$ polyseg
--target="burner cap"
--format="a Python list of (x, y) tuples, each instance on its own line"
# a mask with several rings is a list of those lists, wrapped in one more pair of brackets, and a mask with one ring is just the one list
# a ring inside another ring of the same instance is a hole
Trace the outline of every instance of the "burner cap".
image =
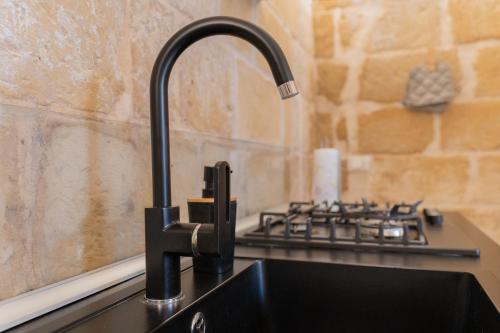
[(366, 236), (379, 237), (379, 227), (382, 223), (384, 236), (386, 238), (399, 238), (403, 237), (404, 230), (402, 224), (395, 221), (385, 221), (373, 219), (368, 219), (361, 222), (361, 231), (362, 235)]

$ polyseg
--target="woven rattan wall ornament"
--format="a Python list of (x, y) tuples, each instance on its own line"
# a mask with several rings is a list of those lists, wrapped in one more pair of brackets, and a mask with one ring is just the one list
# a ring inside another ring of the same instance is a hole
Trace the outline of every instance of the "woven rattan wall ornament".
[(433, 66), (433, 59), (430, 59), (427, 65), (421, 65), (414, 68), (410, 71), (407, 85), (406, 96), (403, 103), (407, 108), (414, 111), (435, 112), (439, 113), (443, 111), (448, 103), (454, 98), (455, 88), (453, 77), (450, 68), (446, 63), (440, 62)]

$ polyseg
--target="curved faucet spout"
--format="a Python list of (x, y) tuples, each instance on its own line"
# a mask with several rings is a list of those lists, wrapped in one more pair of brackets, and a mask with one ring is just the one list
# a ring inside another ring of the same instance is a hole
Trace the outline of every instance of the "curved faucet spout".
[(283, 99), (295, 96), (298, 92), (295, 86), (290, 68), (283, 52), (275, 40), (266, 32), (255, 25), (239, 19), (227, 17), (211, 17), (190, 23), (175, 34), (171, 38), (164, 46), (157, 57), (152, 73), (150, 85), (151, 129), (152, 141), (153, 194), (153, 207), (171, 207), (171, 193), (170, 170), (169, 141), (168, 90), (169, 77), (174, 64), (182, 52), (193, 43), (203, 38), (215, 35), (230, 35), (244, 39), (256, 47), (265, 57), (269, 65), (280, 94)]

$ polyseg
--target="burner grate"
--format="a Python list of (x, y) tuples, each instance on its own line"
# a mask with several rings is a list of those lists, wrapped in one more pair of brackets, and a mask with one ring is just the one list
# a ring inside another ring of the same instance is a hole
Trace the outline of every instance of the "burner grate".
[(241, 245), (256, 246), (276, 246), (290, 248), (318, 248), (398, 252), (403, 253), (425, 253), (450, 255), (476, 255), (465, 250), (430, 247), (423, 228), (421, 219), (418, 214), (417, 209), (423, 201), (418, 201), (412, 204), (400, 203), (381, 207), (376, 203), (362, 198), (361, 202), (345, 203), (341, 201), (316, 203), (312, 201), (308, 202), (291, 202), (286, 212), (264, 212), (260, 214), (258, 227), (254, 230), (244, 233), (236, 238), (236, 242)]
[[(377, 244), (383, 244), (426, 245), (426, 239), (422, 229), (421, 220), (417, 213), (417, 208), (422, 201), (409, 205), (403, 203), (394, 205), (390, 208), (379, 208), (377, 204), (363, 199), (361, 203), (344, 203), (340, 201), (330, 204), (326, 201), (319, 205), (312, 202), (291, 202), (287, 212), (282, 213), (276, 212), (264, 212), (260, 214), (259, 226), (256, 230), (246, 234), (248, 237), (280, 238), (297, 240), (302, 239), (309, 241), (334, 242), (347, 242)], [(315, 236), (313, 230), (322, 229)], [(282, 232), (273, 233), (276, 228)], [(337, 231), (342, 228), (342, 232)]]

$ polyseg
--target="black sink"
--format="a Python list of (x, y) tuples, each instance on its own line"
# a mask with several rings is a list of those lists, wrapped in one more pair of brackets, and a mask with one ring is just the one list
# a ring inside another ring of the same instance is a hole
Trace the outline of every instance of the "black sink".
[(500, 332), (500, 322), (499, 313), (473, 275), (465, 273), (355, 266), (289, 261), (266, 260), (257, 262), (167, 321), (160, 330), (171, 332), (190, 332), (191, 319), (200, 311), (205, 318), (206, 332), (410, 332)]
[(264, 260), (236, 259), (233, 272), (222, 275), (195, 273), (188, 265), (182, 274), (184, 300), (174, 305), (158, 305), (144, 304), (144, 277), (138, 277), (94, 296), (17, 327), (12, 331), (25, 333), (66, 332), (78, 333), (97, 332), (191, 332), (192, 318), (204, 316), (205, 332), (257, 333), (268, 332), (451, 332), (500, 332), (500, 315), (497, 309), (474, 276), (470, 273), (375, 267), (283, 260)]

